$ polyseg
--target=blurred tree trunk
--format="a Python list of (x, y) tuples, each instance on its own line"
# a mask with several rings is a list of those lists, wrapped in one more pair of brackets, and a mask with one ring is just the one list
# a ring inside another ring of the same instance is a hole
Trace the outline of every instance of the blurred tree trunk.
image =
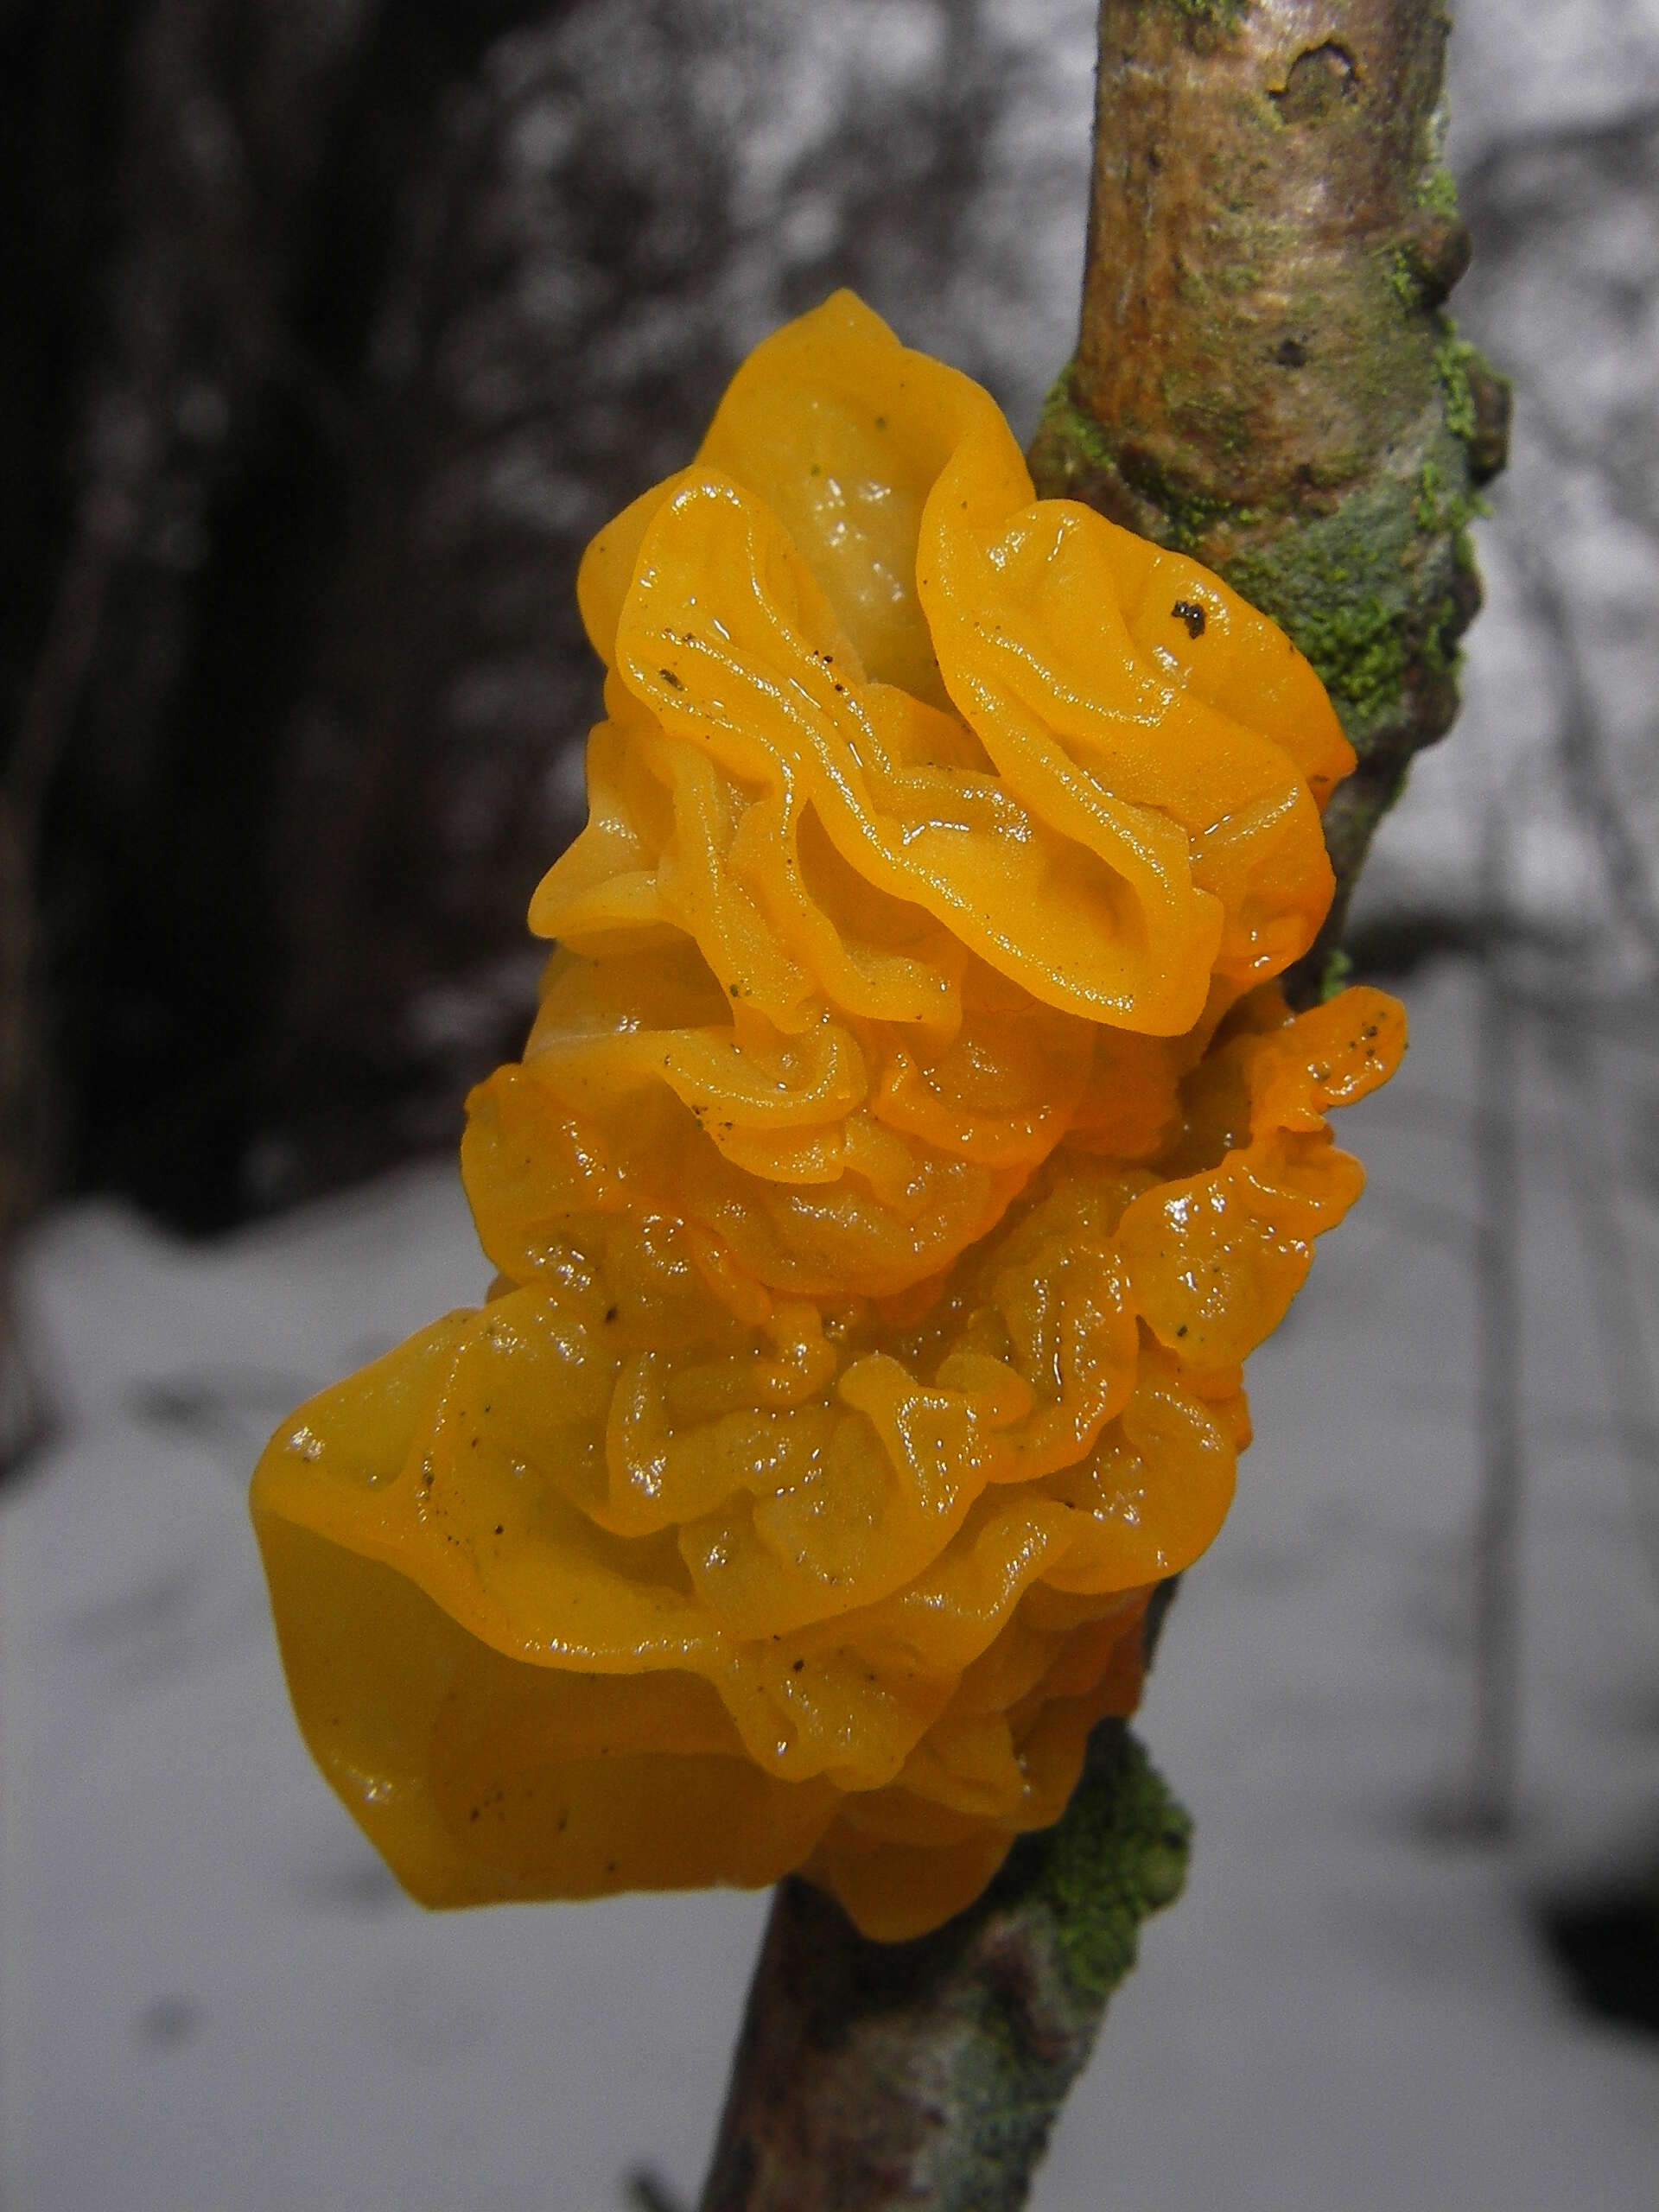
[(0, 361), (0, 1467), (40, 1433), (45, 1409), (16, 1330), (10, 1254), (33, 1206), (66, 1181), (117, 1181), (195, 1226), (232, 1218), (251, 1198), (242, 1167), (255, 1122), (280, 953), (270, 831), (290, 777), (284, 732), (320, 564), (335, 526), (337, 459), (365, 427), (353, 391), (410, 169), (442, 98), (472, 73), (486, 41), (524, 10), (322, 0), (274, 10), (237, 0), (16, 0), (0, 16), (0, 159), (12, 221)]

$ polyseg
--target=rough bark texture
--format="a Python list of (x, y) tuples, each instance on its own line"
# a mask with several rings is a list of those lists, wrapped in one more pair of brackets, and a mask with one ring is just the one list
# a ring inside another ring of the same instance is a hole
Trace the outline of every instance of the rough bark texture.
[[(1372, 834), (1420, 747), (1446, 732), (1457, 709), (1457, 641), (1480, 603), (1467, 525), (1506, 448), (1509, 393), (1440, 311), (1471, 251), (1441, 157), (1446, 15), (1432, 0), (1103, 0), (1093, 192), (1079, 348), (1052, 395), (1030, 455), (1039, 493), (1079, 498), (1145, 535), (1196, 554), (1283, 624), (1323, 676), (1361, 762), (1326, 817), (1338, 889), (1329, 924), (1294, 981), (1307, 997), (1340, 978), (1342, 919)], [(1022, 2204), (1056, 2113), (1092, 2044), (1108, 1995), (1134, 1956), (1123, 1930), (1177, 1891), (1185, 1824), (1141, 1759), (1107, 1734), (1061, 1823), (1025, 1844), (986, 1899), (925, 1943), (886, 1948), (863, 1942), (836, 1907), (795, 1882), (781, 1889), (753, 1986), (703, 2212), (928, 2206), (944, 2212), (997, 2212)], [(1079, 1955), (1111, 1957), (1115, 1969), (1078, 1979), (1069, 1963)]]

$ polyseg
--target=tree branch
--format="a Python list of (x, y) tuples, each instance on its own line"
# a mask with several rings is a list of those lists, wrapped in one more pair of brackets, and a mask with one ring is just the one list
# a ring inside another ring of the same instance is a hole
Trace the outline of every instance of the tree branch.
[[(1446, 733), (1457, 709), (1457, 642), (1481, 600), (1467, 526), (1506, 452), (1509, 392), (1441, 311), (1471, 251), (1442, 156), (1446, 17), (1437, 0), (1103, 0), (1093, 187), (1079, 348), (1052, 393), (1030, 457), (1039, 493), (1080, 499), (1150, 537), (1194, 553), (1281, 623), (1321, 673), (1360, 760), (1325, 819), (1338, 888), (1326, 929), (1291, 981), (1305, 999), (1340, 980), (1342, 921), (1370, 839), (1418, 748)], [(901, 2204), (946, 2212), (997, 2212), (1022, 2204), (1056, 2113), (1092, 2044), (1108, 1995), (1132, 1961), (1138, 1920), (1179, 1891), (1187, 1824), (1120, 1724), (1108, 1725), (1064, 1820), (1022, 1844), (981, 1903), (920, 1943), (870, 1945), (831, 1903), (798, 1880), (781, 1886), (753, 1989), (702, 2212), (868, 2212)]]

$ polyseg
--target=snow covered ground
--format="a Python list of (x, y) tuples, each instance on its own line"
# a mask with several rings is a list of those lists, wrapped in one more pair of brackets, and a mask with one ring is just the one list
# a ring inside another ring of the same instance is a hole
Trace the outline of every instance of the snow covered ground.
[[(1472, 1378), (1478, 970), (1446, 963), (1411, 988), (1415, 1046), (1394, 1088), (1346, 1120), (1373, 1184), (1254, 1375), (1258, 1436), (1229, 1526), (1180, 1595), (1142, 1717), (1147, 1742), (1198, 1822), (1189, 1894), (1153, 1925), (1040, 2179), (1039, 2210), (1298, 2212), (1652, 2212), (1659, 2203), (1659, 2068), (1654, 2047), (1573, 2012), (1534, 1931), (1533, 1905), (1551, 1885), (1632, 1865), (1659, 1840), (1659, 1592), (1611, 1422), (1582, 1238), (1580, 1164), (1605, 1148), (1646, 1312), (1659, 1313), (1659, 1166), (1650, 1147), (1659, 1033), (1633, 1023), (1563, 1052), (1541, 1019), (1518, 1015), (1526, 1496), (1519, 1822), (1507, 1846), (1447, 1840), (1470, 1740), (1469, 1531), (1480, 1456)], [(451, 1173), (406, 1176), (212, 1248), (184, 1249), (111, 1207), (74, 1207), (46, 1224), (31, 1252), (26, 1286), (67, 1416), (58, 1443), (0, 1497), (3, 1592), (3, 2202), (7, 2212), (599, 2211), (620, 2205), (623, 2171), (643, 2160), (690, 2190), (709, 2144), (765, 1901), (717, 1894), (429, 1918), (404, 1901), (310, 1766), (288, 1714), (242, 1497), (263, 1433), (303, 1393), (481, 1286), (482, 1270)]]

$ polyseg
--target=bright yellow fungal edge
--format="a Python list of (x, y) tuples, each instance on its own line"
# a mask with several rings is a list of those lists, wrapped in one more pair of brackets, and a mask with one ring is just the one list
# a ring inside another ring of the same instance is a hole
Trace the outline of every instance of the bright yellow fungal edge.
[(1135, 1706), (1145, 1599), (1215, 1535), (1249, 1433), (1240, 1363), (1275, 1325), (1363, 1179), (1324, 1118), (1391, 1073), (1405, 1042), (1402, 1008), (1363, 988), (1293, 1019), (1274, 980), (1311, 944), (1332, 892), (1319, 810), (1353, 758), (1308, 663), (1216, 576), (1067, 501), (1040, 501), (995, 403), (966, 377), (910, 350), (845, 291), (761, 344), (740, 369), (691, 467), (639, 499), (589, 545), (577, 588), (607, 685), (588, 753), (588, 823), (535, 892), (531, 926), (556, 941), (525, 1054), (472, 1094), (461, 1168), (495, 1283), (483, 1307), (454, 1313), (295, 1412), (260, 1460), (251, 1500), (295, 1708), (319, 1764), (410, 1891), (433, 1906), (771, 1879), (800, 1868), (878, 1938), (919, 1934), (972, 1900), (1020, 1834), (1063, 1810), (1094, 1722)]

